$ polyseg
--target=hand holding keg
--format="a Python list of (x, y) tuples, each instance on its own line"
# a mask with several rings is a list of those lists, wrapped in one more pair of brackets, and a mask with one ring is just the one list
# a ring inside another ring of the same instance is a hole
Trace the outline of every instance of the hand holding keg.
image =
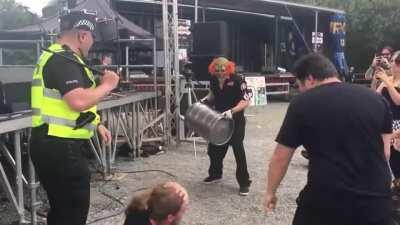
[(232, 119), (232, 116), (233, 114), (231, 109), (227, 110), (221, 114), (227, 118)]
[(198, 102), (191, 105), (186, 112), (185, 117), (185, 123), (188, 128), (191, 129), (207, 140), (216, 145), (224, 145), (229, 141), (232, 136), (234, 128), (234, 123), (233, 119), (227, 117), (213, 110), (204, 104)]

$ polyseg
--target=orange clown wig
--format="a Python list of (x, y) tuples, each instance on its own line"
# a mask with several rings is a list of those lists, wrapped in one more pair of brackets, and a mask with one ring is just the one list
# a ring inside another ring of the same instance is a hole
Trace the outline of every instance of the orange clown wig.
[(235, 73), (235, 63), (234, 63), (223, 57), (217, 57), (219, 58), (215, 58), (211, 63), (208, 68), (208, 70), (211, 75), (215, 75), (217, 73), (223, 74), (223, 75), (228, 77)]

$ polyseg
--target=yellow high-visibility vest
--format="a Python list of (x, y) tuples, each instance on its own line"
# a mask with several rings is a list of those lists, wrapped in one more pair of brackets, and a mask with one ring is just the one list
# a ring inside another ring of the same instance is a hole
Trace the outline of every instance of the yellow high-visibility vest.
[[(84, 139), (88, 139), (93, 136), (94, 131), (101, 120), (94, 105), (93, 107), (84, 112), (91, 111), (97, 116), (92, 122), (81, 128), (73, 130), (76, 125), (76, 121), (80, 114), (81, 113), (71, 109), (63, 99), (61, 93), (56, 89), (46, 88), (43, 79), (43, 69), (47, 62), (55, 54), (44, 51), (39, 58), (33, 73), (33, 77), (31, 91), (31, 106), (33, 111), (32, 122), (32, 127), (37, 127), (43, 125), (44, 123), (48, 124), (48, 135), (65, 138)], [(49, 47), (49, 50), (59, 53), (65, 51), (60, 44), (54, 44)], [(95, 88), (94, 76), (90, 70), (85, 67), (84, 69), (86, 74), (93, 84), (90, 88)], [(85, 64), (81, 57), (75, 54), (74, 55), (75, 57), (80, 63)]]

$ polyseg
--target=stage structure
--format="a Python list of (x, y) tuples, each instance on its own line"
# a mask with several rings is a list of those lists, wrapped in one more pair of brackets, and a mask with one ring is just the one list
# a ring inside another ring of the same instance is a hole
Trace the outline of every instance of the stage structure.
[[(110, 177), (117, 150), (117, 141), (124, 139), (132, 151), (133, 158), (139, 157), (139, 150), (144, 142), (148, 141), (153, 142), (155, 141), (162, 142), (164, 133), (162, 126), (158, 126), (164, 117), (160, 115), (156, 103), (159, 97), (159, 93), (155, 87), (156, 92), (129, 92), (115, 93), (100, 103), (98, 108), (102, 116), (103, 121), (105, 121), (113, 136), (113, 142), (109, 145), (105, 145), (100, 143), (97, 133), (89, 142), (92, 150), (102, 170), (105, 179)], [(22, 172), (23, 162), (23, 156), (29, 153), (28, 145), (29, 141), (31, 122), (31, 112), (28, 108), (21, 111), (16, 111), (9, 113), (0, 113), (0, 155), (5, 158), (6, 164), (10, 166), (16, 173), (6, 174), (4, 167), (4, 162), (0, 162), (0, 182), (10, 201), (19, 215), (19, 224), (29, 223), (25, 211), (26, 201), (23, 196), (28, 194), (30, 200), (30, 224), (37, 225), (37, 210), (41, 203), (36, 196), (36, 191), (39, 185), (35, 178), (35, 171), (28, 157), (26, 162), (29, 162), (29, 172), (28, 176)], [(7, 104), (29, 106), (27, 98), (23, 93), (30, 92), (29, 88), (25, 84), (30, 84), (34, 66), (32, 65), (0, 65), (0, 77), (2, 92), (2, 105), (4, 99), (17, 99), (12, 96), (17, 94), (22, 96), (22, 102), (7, 102)], [(30, 45), (37, 50), (37, 56), (41, 53), (40, 48), (47, 46), (49, 43), (42, 40), (16, 40), (12, 41), (1, 40), (0, 44), (21, 44)], [(27, 194), (23, 191), (25, 186), (29, 191)], [(9, 179), (10, 175), (15, 177), (14, 181)], [(154, 39), (150, 42), (155, 43)], [(127, 68), (131, 65), (125, 65)], [(15, 181), (15, 185), (11, 184)]]
[[(186, 99), (181, 97), (186, 95), (184, 81), (179, 74), (178, 53), (185, 47), (188, 55), (187, 59), (194, 64), (194, 78), (202, 82), (193, 81), (196, 93), (200, 87), (204, 93), (204, 85), (199, 84), (210, 79), (207, 69), (208, 64), (216, 54), (225, 56), (235, 61), (239, 72), (246, 76), (246, 74), (256, 74), (256, 76), (265, 76), (267, 82), (274, 79), (267, 79), (267, 75), (276, 75), (277, 68), (281, 67), (290, 70), (294, 61), (302, 55), (311, 52), (322, 52), (333, 59), (334, 53), (334, 39), (330, 33), (331, 17), (336, 14), (345, 15), (345, 11), (324, 7), (274, 0), (179, 0), (175, 1), (153, 0), (114, 0), (118, 12), (145, 29), (153, 33), (158, 43), (163, 43), (164, 48), (158, 48), (157, 52), (162, 52), (165, 65), (164, 71), (165, 75), (166, 97), (167, 101), (166, 112), (169, 112), (166, 135), (168, 140), (175, 137), (177, 144), (186, 137), (183, 121), (178, 118), (178, 114), (184, 114)], [(214, 35), (214, 41), (223, 40), (220, 45), (211, 43), (222, 51), (218, 52), (198, 52), (196, 46), (207, 46), (207, 41), (202, 45), (194, 42), (205, 39), (211, 42), (209, 37), (195, 37), (196, 26), (201, 24), (217, 29), (206, 29), (198, 34), (207, 36)], [(184, 20), (190, 21), (192, 34), (189, 47), (185, 46), (180, 42), (182, 35), (175, 30), (176, 24)], [(272, 94), (289, 94), (288, 82), (272, 83), (267, 83), (267, 90)], [(178, 45), (174, 40), (178, 37)]]
[[(170, 143), (172, 139), (171, 134), (171, 123), (175, 114), (175, 89), (171, 87), (177, 76), (175, 71), (179, 71), (179, 65), (174, 65), (175, 49), (172, 31), (174, 30), (173, 21), (177, 19), (177, 14), (173, 16), (172, 11), (177, 11), (177, 7), (169, 9), (166, 15), (166, 33), (171, 35), (171, 39), (167, 43), (170, 49), (169, 53), (164, 55), (165, 61), (169, 63), (171, 70), (165, 73), (165, 83), (169, 104), (165, 104), (165, 108), (160, 109), (157, 104), (161, 94), (156, 81), (157, 62), (156, 53), (156, 40), (151, 34), (110, 10), (105, 0), (93, 1), (84, 0), (77, 4), (76, 11), (82, 8), (102, 10), (100, 14), (124, 25), (119, 27), (118, 31), (131, 29), (128, 36), (124, 38), (119, 37), (108, 44), (119, 45), (124, 45), (125, 53), (125, 63), (119, 58), (118, 65), (110, 65), (110, 67), (125, 68), (124, 78), (120, 81), (129, 81), (129, 68), (149, 68), (153, 70), (154, 87), (151, 92), (127, 92), (115, 93), (99, 104), (99, 110), (106, 122), (114, 139), (111, 145), (102, 145), (97, 135), (92, 138), (88, 144), (100, 166), (105, 179), (111, 176), (117, 149), (117, 142), (123, 138), (132, 151), (133, 158), (139, 157), (139, 150), (144, 142), (151, 142)], [(19, 215), (19, 224), (29, 223), (35, 225), (38, 221), (36, 212), (41, 203), (37, 200), (36, 191), (40, 184), (35, 179), (35, 172), (28, 156), (29, 166), (29, 174), (24, 174), (22, 170), (25, 154), (30, 152), (27, 145), (30, 136), (31, 116), (29, 109), (23, 111), (13, 110), (12, 113), (0, 114), (0, 155), (6, 159), (6, 164), (0, 163), (0, 182), (10, 201)], [(12, 91), (12, 87), (31, 82), (34, 65), (10, 65), (3, 50), (24, 49), (30, 49), (36, 53), (37, 58), (41, 53), (41, 48), (46, 48), (55, 40), (58, 24), (58, 19), (53, 17), (44, 20), (39, 24), (9, 31), (0, 31), (0, 81), (7, 92)], [(152, 50), (153, 56), (152, 63), (141, 65), (130, 65), (128, 50), (137, 46), (144, 46)], [(26, 217), (25, 207), (28, 205), (23, 195), (28, 195), (30, 200), (30, 217)], [(5, 165), (10, 166), (14, 172), (6, 175)], [(24, 95), (24, 105), (29, 105), (29, 98)], [(15, 175), (15, 180), (8, 178)], [(23, 191), (25, 186), (29, 192)], [(28, 93), (29, 88), (25, 88)], [(164, 129), (169, 128), (168, 132)]]
[(165, 112), (166, 116), (165, 125), (165, 138), (167, 143), (171, 145), (172, 137), (172, 130), (178, 131), (177, 127), (179, 127), (180, 120), (179, 115), (179, 99), (180, 95), (179, 88), (179, 70), (178, 47), (178, 36), (177, 32), (178, 20), (178, 0), (162, 0), (162, 20), (164, 55), (164, 66), (165, 88)]
[[(333, 15), (340, 15), (345, 16), (345, 12), (337, 9), (302, 4), (283, 1), (269, 0), (178, 0), (178, 7), (179, 20), (191, 20), (192, 27), (197, 23), (206, 23), (220, 21), (226, 22), (228, 27), (227, 35), (229, 36), (227, 47), (229, 51), (226, 56), (231, 59), (246, 72), (257, 72), (284, 67), (290, 68), (294, 61), (303, 54), (313, 51), (322, 52), (333, 59), (335, 50), (334, 39), (329, 31)], [(165, 36), (158, 30), (162, 12), (162, 0), (115, 0), (117, 11), (147, 30), (153, 32), (159, 42)], [(196, 55), (196, 52), (189, 52), (193, 49), (188, 48), (189, 54)]]

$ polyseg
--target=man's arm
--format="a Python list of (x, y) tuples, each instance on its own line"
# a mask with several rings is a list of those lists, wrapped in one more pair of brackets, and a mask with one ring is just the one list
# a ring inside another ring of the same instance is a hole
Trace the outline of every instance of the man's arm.
[(389, 161), (390, 157), (390, 152), (391, 154), (390, 148), (391, 142), (393, 135), (391, 134), (382, 134), (382, 138), (384, 145), (384, 154), (385, 158)]
[(75, 111), (81, 112), (86, 110), (92, 107), (100, 102), (103, 97), (109, 94), (112, 89), (111, 88), (104, 85), (101, 85), (93, 89), (89, 88), (86, 89), (82, 88), (77, 88), (70, 91), (66, 94), (63, 97), (64, 101)]
[[(101, 79), (101, 83), (97, 88), (93, 89), (85, 84), (88, 79), (82, 66), (69, 61), (62, 57), (55, 56), (51, 57), (46, 65), (43, 69), (43, 77), (47, 88), (59, 90), (64, 100), (72, 110), (79, 112), (84, 111), (95, 105), (105, 96), (118, 85), (119, 76), (111, 71), (105, 70), (104, 74)], [(71, 52), (67, 51), (62, 53), (67, 57), (74, 58), (75, 56)]]
[(232, 114), (242, 111), (247, 107), (248, 107), (250, 102), (247, 100), (241, 100), (236, 106), (231, 109), (232, 113)]
[(290, 162), (295, 151), (295, 149), (286, 146), (281, 144), (277, 144), (277, 145), (272, 156), (270, 160), (268, 172), (267, 185), (267, 193), (275, 194), (277, 189), (286, 173)]
[(267, 175), (268, 173), (267, 180), (267, 187), (265, 195), (265, 210), (268, 212), (272, 211), (275, 208), (277, 200), (276, 196), (276, 192), (279, 186), (287, 171), (290, 162), (296, 149), (285, 146), (286, 145), (278, 144), (275, 149), (270, 161), (268, 170)]
[(85, 88), (79, 87), (72, 90), (64, 94), (63, 98), (70, 107), (74, 110), (80, 112), (84, 111), (92, 107), (100, 102), (104, 96), (108, 95), (118, 84), (119, 79), (118, 75), (111, 71), (106, 71), (102, 78), (101, 83), (98, 87), (94, 88)]

